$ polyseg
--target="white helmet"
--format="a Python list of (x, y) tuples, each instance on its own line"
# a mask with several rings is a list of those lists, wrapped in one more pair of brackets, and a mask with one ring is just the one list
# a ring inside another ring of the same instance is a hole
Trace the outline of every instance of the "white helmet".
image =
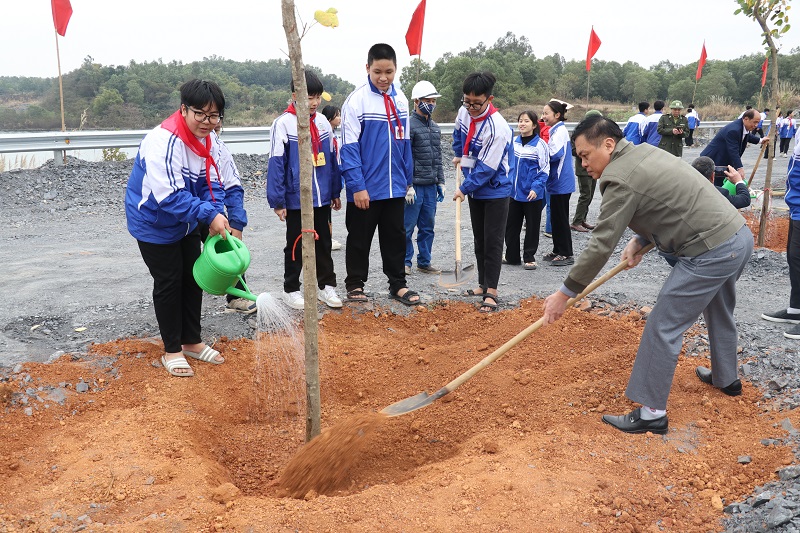
[(424, 98), (437, 98), (441, 96), (436, 90), (432, 83), (428, 81), (423, 80), (416, 83), (414, 87), (412, 88), (411, 97), (414, 100)]

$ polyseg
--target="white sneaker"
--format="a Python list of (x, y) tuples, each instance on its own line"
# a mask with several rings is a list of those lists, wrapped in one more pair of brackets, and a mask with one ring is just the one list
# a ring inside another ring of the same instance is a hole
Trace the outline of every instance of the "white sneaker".
[(325, 285), (324, 289), (318, 290), (318, 300), (324, 303), (328, 306), (332, 308), (341, 308), (343, 305), (342, 301), (337, 295), (334, 287)]
[(338, 241), (334, 239), (332, 239), (331, 244), (331, 250), (338, 250), (342, 249), (342, 244)]
[(288, 293), (284, 292), (283, 295), (285, 301), (288, 306), (294, 309), (299, 310), (304, 310), (304, 299), (302, 293), (299, 291), (293, 291), (295, 292)]

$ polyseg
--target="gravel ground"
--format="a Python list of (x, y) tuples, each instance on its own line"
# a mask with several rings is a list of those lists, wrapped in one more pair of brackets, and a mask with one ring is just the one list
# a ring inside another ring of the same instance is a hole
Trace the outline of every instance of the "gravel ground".
[[(151, 302), (151, 280), (132, 237), (127, 233), (123, 204), (125, 185), (133, 161), (91, 163), (70, 158), (66, 166), (54, 166), (51, 161), (39, 168), (0, 173), (0, 224), (7, 229), (0, 238), (4, 288), (0, 306), (0, 370), (10, 371), (21, 361), (48, 361), (65, 353), (84, 352), (89, 344), (125, 337), (151, 337), (159, 334)], [(782, 336), (783, 326), (760, 319), (760, 314), (787, 306), (789, 283), (785, 254), (757, 248), (739, 283), (736, 316), (739, 326), (743, 377), (764, 392), (764, 408), (790, 410), (800, 405), (800, 344)], [(247, 282), (254, 292), (282, 293), (284, 227), (265, 202), (263, 175), (267, 156), (236, 155), (236, 161), (242, 174), (250, 223), (243, 234), (252, 256)], [(800, 465), (780, 470), (780, 480), (754, 489), (752, 497), (729, 505), (726, 532), (800, 531)], [(653, 305), (668, 267), (656, 254), (650, 254), (639, 267), (620, 274), (595, 291), (591, 301), (622, 307)], [(518, 266), (504, 266), (499, 286), (502, 307), (514, 307), (521, 298), (546, 296), (559, 287), (568, 270), (541, 264), (537, 271), (527, 271)], [(224, 297), (205, 295), (203, 309), (204, 338), (253, 336), (255, 318), (224, 312)], [(447, 177), (447, 200), (439, 205), (432, 263), (443, 269), (454, 268), (454, 203), (449, 200), (455, 183), (452, 169)], [(375, 296), (374, 304), (403, 314), (409, 309), (388, 299), (387, 281), (381, 271), (377, 239), (373, 243), (368, 291)], [(438, 276), (412, 271), (408, 285), (422, 294), (423, 304), (442, 299), (458, 299), (465, 288), (445, 289), (438, 285)], [(465, 265), (474, 262), (468, 207), (465, 203), (462, 224), (462, 248)], [(333, 214), (334, 238), (345, 243), (344, 210)], [(707, 355), (707, 339), (702, 336), (687, 343), (687, 352)], [(786, 160), (776, 160), (772, 181), (781, 188), (786, 174)], [(345, 251), (333, 252), (342, 295)], [(576, 256), (585, 247), (589, 235), (573, 233)], [(785, 440), (800, 451), (798, 433), (786, 419), (790, 436)], [(751, 147), (744, 156), (746, 168), (752, 168), (758, 151)], [(549, 239), (542, 237), (537, 259), (551, 251)], [(752, 186), (763, 187), (766, 164), (761, 166)], [(595, 219), (601, 202), (598, 195), (590, 208), (590, 221)], [(699, 154), (699, 149), (685, 150), (684, 159), (690, 161)], [(785, 206), (778, 199), (775, 212)], [(763, 446), (777, 443), (773, 440), (764, 440)], [(572, 195), (573, 210), (578, 194)]]

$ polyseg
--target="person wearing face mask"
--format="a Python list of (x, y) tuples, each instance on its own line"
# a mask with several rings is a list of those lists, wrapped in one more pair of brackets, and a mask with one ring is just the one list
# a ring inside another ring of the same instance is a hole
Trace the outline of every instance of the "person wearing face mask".
[(440, 127), (431, 117), (436, 105), (436, 99), (441, 96), (430, 81), (420, 81), (413, 87), (411, 95), (414, 102), (414, 111), (410, 118), (410, 134), (412, 154), (414, 166), (412, 187), (407, 191), (404, 218), (406, 238), (405, 273), (409, 275), (413, 264), (414, 248), (412, 239), (415, 227), (417, 228), (417, 271), (436, 275), (442, 271), (431, 265), (431, 253), (434, 236), (434, 223), (436, 211), (436, 203), (444, 200), (445, 182), (441, 154), (441, 134)]

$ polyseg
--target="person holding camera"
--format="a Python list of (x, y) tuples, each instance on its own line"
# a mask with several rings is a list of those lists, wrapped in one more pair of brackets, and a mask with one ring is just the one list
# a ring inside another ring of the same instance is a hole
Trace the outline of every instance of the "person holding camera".
[(683, 144), (683, 139), (687, 135), (689, 130), (687, 118), (681, 114), (683, 107), (681, 100), (673, 100), (670, 105), (671, 114), (664, 114), (659, 118), (657, 129), (658, 133), (661, 137), (658, 147), (680, 158), (682, 156)]

